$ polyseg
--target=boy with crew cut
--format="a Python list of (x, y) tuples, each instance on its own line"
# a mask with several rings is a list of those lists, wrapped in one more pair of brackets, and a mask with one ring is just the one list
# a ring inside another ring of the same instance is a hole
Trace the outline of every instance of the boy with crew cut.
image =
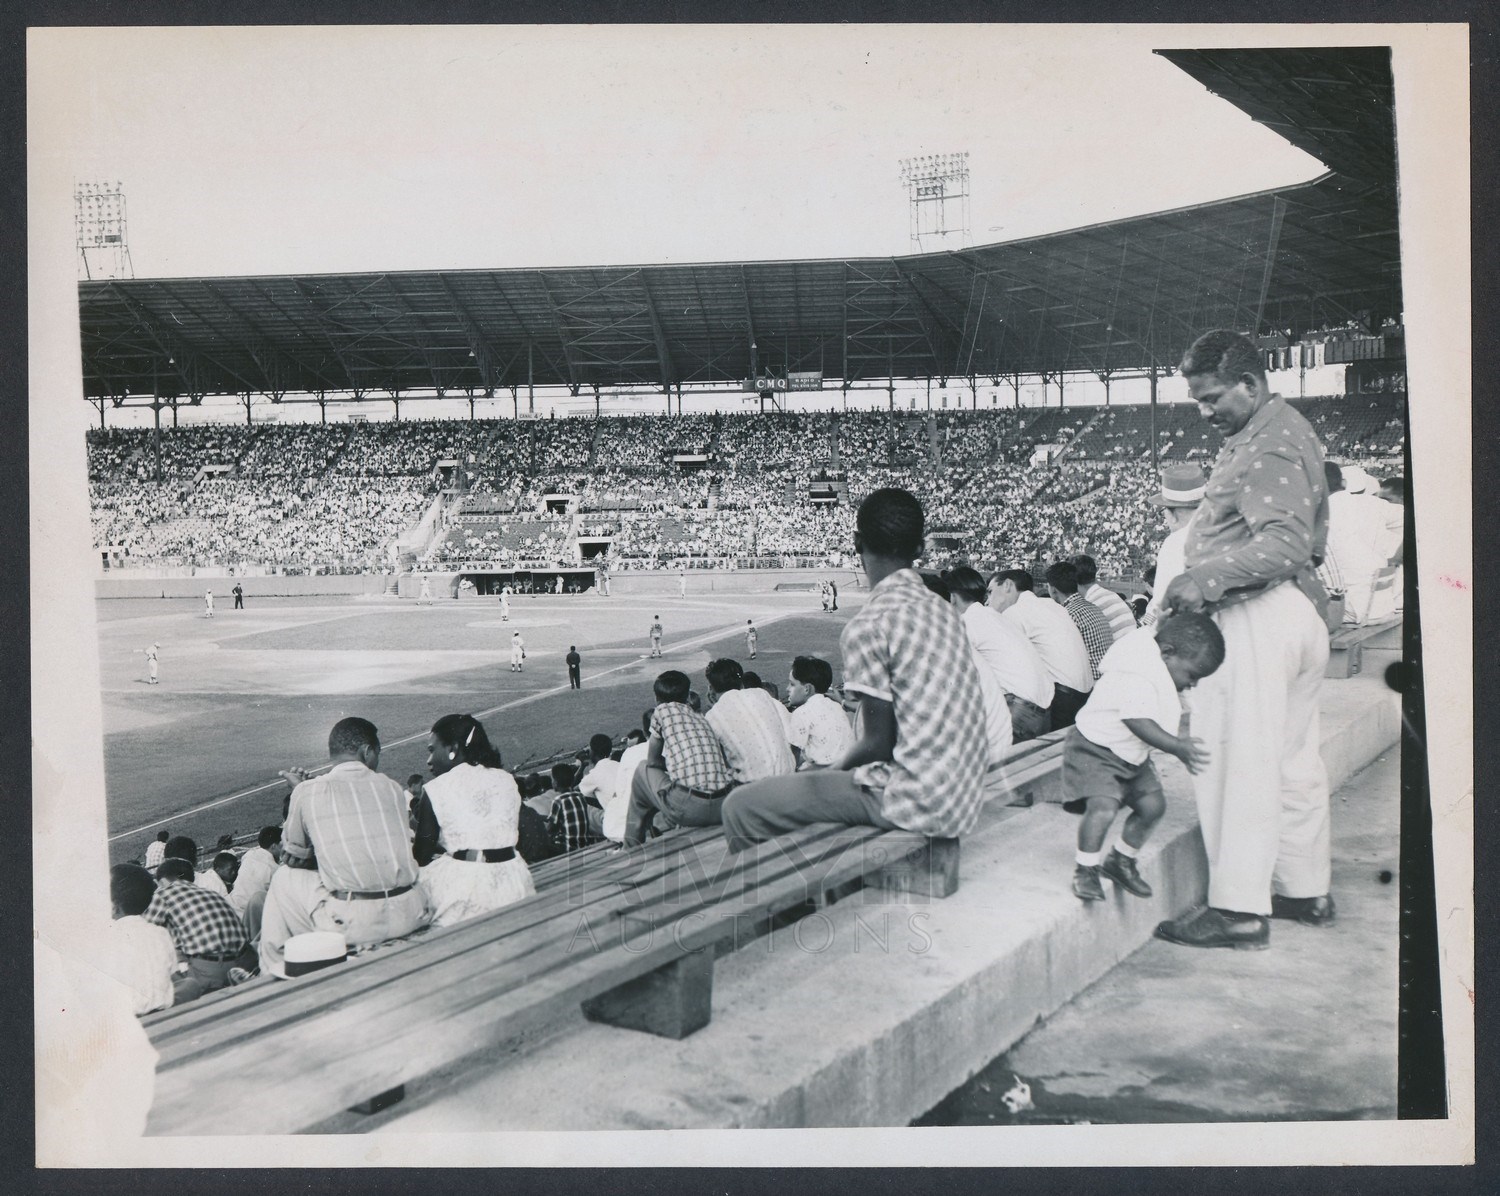
[(680, 826), (719, 825), (723, 803), (733, 787), (733, 779), (719, 740), (708, 720), (689, 704), (691, 680), (679, 670), (668, 670), (658, 675), (654, 687), (657, 704), (650, 718), (646, 760), (634, 776), (624, 836), (625, 845), (640, 845), (650, 834), (654, 824), (664, 831)]
[(825, 660), (810, 656), (798, 656), (793, 661), (788, 679), (787, 704), (792, 712), (786, 733), (799, 771), (836, 767), (855, 742), (852, 726), (842, 707), (827, 696), (833, 677), (831, 665)]
[[(1209, 755), (1200, 739), (1176, 735), (1183, 714), (1179, 694), (1218, 669), (1225, 658), (1225, 642), (1215, 623), (1205, 615), (1183, 613), (1166, 618), (1154, 629), (1142, 628), (1127, 634), (1104, 655), (1099, 679), (1065, 741), (1062, 774), (1063, 787), (1070, 798), (1087, 800), (1087, 807), (1079, 829), (1073, 891), (1081, 900), (1103, 900), (1102, 875), (1136, 896), (1150, 897), (1153, 891), (1137, 870), (1137, 855), (1165, 809), (1165, 797), (1148, 749), (1154, 748), (1178, 757), (1193, 774), (1208, 764)], [(1121, 804), (1131, 809), (1115, 847), (1106, 856), (1102, 847)]]
[(899, 488), (878, 488), (858, 508), (854, 546), (869, 582), (869, 597), (840, 633), (846, 690), (859, 696), (861, 735), (836, 767), (762, 779), (737, 789), (723, 805), (725, 836), (732, 853), (818, 821), (903, 829), (934, 837), (960, 837), (975, 826), (983, 799), (982, 783), (987, 758), (985, 720), (980, 685), (961, 622), (948, 604), (929, 591), (912, 564), (924, 551), (924, 512), (917, 497)]

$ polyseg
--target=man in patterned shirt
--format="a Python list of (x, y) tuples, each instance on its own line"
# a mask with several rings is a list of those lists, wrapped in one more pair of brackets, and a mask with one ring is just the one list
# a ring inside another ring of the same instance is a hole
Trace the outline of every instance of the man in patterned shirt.
[(294, 935), (317, 930), (341, 932), (352, 949), (410, 935), (431, 920), (432, 910), (423, 888), (417, 885), (418, 869), (411, 847), (407, 794), (398, 782), (375, 771), (381, 754), (377, 729), (364, 718), (350, 717), (336, 723), (329, 736), (330, 771), (316, 778), (294, 769), (282, 774), (298, 782), (291, 794), (281, 845), (286, 864), (275, 872), (264, 903), (259, 949), (261, 971), (284, 978), (283, 944)]
[(980, 686), (961, 621), (948, 604), (929, 591), (912, 565), (923, 549), (924, 515), (919, 501), (906, 490), (887, 488), (874, 491), (860, 504), (854, 543), (869, 581), (869, 598), (840, 634), (846, 691), (859, 696), (861, 734), (836, 769), (809, 771), (759, 781), (736, 790), (724, 805), (723, 822), (732, 852), (816, 822), (896, 827), (935, 837), (957, 837), (971, 830), (978, 818), (987, 756), (985, 717)]
[(1088, 653), (1090, 669), (1095, 679), (1099, 678), (1099, 662), (1113, 642), (1113, 634), (1109, 620), (1099, 608), (1080, 594), (1076, 567), (1068, 562), (1058, 562), (1050, 567), (1045, 574), (1053, 599), (1063, 607), (1078, 628)]
[(687, 675), (675, 669), (660, 673), (654, 687), (657, 703), (651, 718), (646, 761), (634, 775), (624, 837), (627, 846), (643, 843), (655, 822), (663, 831), (680, 826), (718, 825), (722, 807), (734, 783), (719, 740), (705, 717), (688, 705), (691, 683)]
[(1319, 698), (1329, 647), (1325, 620), (1326, 595), (1315, 573), (1326, 542), (1328, 500), (1320, 446), (1308, 422), (1269, 388), (1260, 355), (1246, 336), (1219, 329), (1196, 340), (1180, 367), (1205, 418), (1226, 438), (1187, 534), (1184, 571), (1168, 585), (1165, 601), (1169, 609), (1211, 612), (1226, 641), (1225, 665), (1199, 685), (1193, 704), (1193, 732), (1207, 747), (1212, 763), (1194, 779), (1202, 831), (1209, 863), (1209, 906), (1202, 912), (1159, 925), (1157, 937), (1194, 947), (1264, 948), (1269, 942), (1268, 914), (1319, 926), (1332, 923), (1329, 790), (1320, 748)]
[(157, 868), (157, 888), (141, 917), (147, 922), (164, 928), (171, 934), (180, 957), (178, 976), (174, 977), (175, 1005), (228, 985), (230, 967), (254, 968), (255, 960), (243, 923), (227, 897), (196, 884), (191, 863), (170, 856)]

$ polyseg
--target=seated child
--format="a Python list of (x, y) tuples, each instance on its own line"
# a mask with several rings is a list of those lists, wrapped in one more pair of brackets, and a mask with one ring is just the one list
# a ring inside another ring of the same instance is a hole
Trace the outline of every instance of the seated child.
[(665, 831), (680, 826), (719, 825), (723, 801), (733, 788), (733, 778), (717, 735), (707, 720), (691, 703), (690, 678), (676, 669), (658, 675), (654, 687), (657, 703), (651, 718), (646, 760), (633, 779), (624, 838), (626, 845), (640, 845), (655, 829)]
[(787, 737), (799, 770), (837, 767), (854, 744), (855, 738), (850, 719), (839, 704), (827, 696), (833, 677), (832, 668), (827, 661), (812, 656), (798, 656), (793, 660), (788, 681), (787, 703), (792, 712), (787, 731)]
[[(1100, 660), (1100, 677), (1065, 741), (1062, 774), (1063, 787), (1070, 798), (1086, 800), (1086, 811), (1079, 829), (1073, 892), (1082, 900), (1103, 900), (1102, 874), (1136, 896), (1151, 897), (1152, 889), (1138, 873), (1137, 854), (1165, 809), (1164, 793), (1148, 751), (1152, 747), (1178, 757), (1195, 774), (1209, 762), (1202, 740), (1177, 736), (1183, 710), (1178, 695), (1221, 666), (1226, 651), (1220, 630), (1206, 614), (1180, 613), (1161, 620), (1156, 627), (1127, 632)], [(1114, 849), (1105, 857), (1104, 843), (1121, 803), (1131, 809)]]

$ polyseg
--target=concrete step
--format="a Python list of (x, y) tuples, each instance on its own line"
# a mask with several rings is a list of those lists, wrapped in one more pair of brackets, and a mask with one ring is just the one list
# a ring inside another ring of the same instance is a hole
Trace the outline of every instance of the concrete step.
[[(1156, 923), (1203, 899), (1207, 876), (1188, 775), (1172, 761), (1162, 772), (1170, 808), (1142, 856), (1141, 869), (1157, 890), (1148, 901), (1113, 892), (1108, 901), (1083, 905), (1069, 891), (1077, 820), (1050, 803), (987, 819), (964, 843), (960, 890), (945, 902), (877, 904), (858, 893), (745, 946), (716, 964), (712, 1023), (686, 1040), (668, 1041), (588, 1023), (575, 1011), (526, 1042), (505, 1044), (408, 1087), (404, 1103), (367, 1119), (348, 1115), (321, 1128), (326, 1132), (466, 1132), (531, 1129), (773, 1128), (907, 1125), (1147, 941)], [(1363, 676), (1324, 684), (1322, 748), (1334, 789), (1399, 739), (1399, 700), (1377, 678)]]

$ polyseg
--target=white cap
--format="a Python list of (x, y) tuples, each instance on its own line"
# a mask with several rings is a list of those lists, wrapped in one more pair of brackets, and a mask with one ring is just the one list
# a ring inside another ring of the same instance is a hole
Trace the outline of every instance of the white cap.
[(1342, 476), (1345, 490), (1354, 494), (1364, 494), (1378, 488), (1378, 482), (1360, 466), (1351, 464), (1342, 467)]

